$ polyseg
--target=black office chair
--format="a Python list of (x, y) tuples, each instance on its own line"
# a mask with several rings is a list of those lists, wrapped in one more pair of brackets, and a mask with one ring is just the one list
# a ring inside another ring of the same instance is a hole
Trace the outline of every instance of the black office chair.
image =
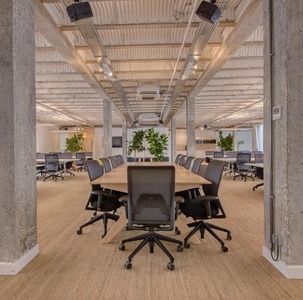
[(66, 162), (65, 166), (66, 164), (66, 173), (67, 173), (72, 176), (76, 176), (75, 175), (74, 173), (70, 171), (73, 167), (73, 160), (72, 162), (73, 154), (70, 152), (66, 152), (68, 153), (61, 153), (58, 155), (60, 160), (60, 158), (65, 159), (71, 159), (71, 161), (67, 162)]
[(112, 169), (112, 168), (109, 158), (100, 158), (101, 161), (105, 172), (106, 173), (110, 172)]
[(224, 156), (224, 152), (222, 151), (215, 151), (213, 154), (213, 158), (223, 158)]
[(124, 164), (124, 160), (122, 155), (116, 155), (116, 157), (115, 155), (118, 166)]
[(190, 227), (194, 227), (192, 231), (185, 237), (184, 242), (184, 247), (189, 249), (190, 245), (188, 242), (189, 238), (194, 235), (198, 231), (200, 231), (201, 237), (203, 239), (206, 230), (216, 239), (220, 242), (222, 251), (227, 252), (228, 250), (223, 241), (215, 232), (214, 230), (222, 231), (227, 233), (227, 239), (230, 240), (231, 238), (231, 233), (228, 229), (217, 226), (204, 221), (205, 220), (221, 218), (226, 218), (226, 215), (222, 206), (220, 200), (218, 196), (218, 192), (222, 175), (223, 170), (226, 162), (222, 161), (214, 160), (209, 162), (208, 166), (206, 171), (205, 178), (212, 182), (212, 184), (206, 184), (202, 185), (202, 187), (204, 194), (203, 196), (199, 196), (194, 199), (190, 200), (186, 200), (182, 203), (180, 203), (180, 211), (187, 217), (191, 217), (197, 221), (187, 224)]
[(204, 160), (204, 158), (196, 158), (193, 163), (193, 165), (191, 169), (192, 172), (196, 174), (198, 173), (201, 165)]
[[(80, 227), (77, 231), (78, 235), (82, 234), (82, 229), (87, 226), (92, 224), (100, 220), (103, 220), (104, 228), (104, 234), (102, 235), (102, 239), (107, 233), (107, 229), (108, 219), (116, 221), (119, 219), (119, 216), (115, 214), (117, 209), (123, 205), (119, 200), (119, 195), (110, 194), (106, 192), (98, 185), (92, 185), (92, 189), (88, 200), (85, 207), (86, 210), (94, 210), (94, 216), (89, 221), (82, 225)], [(91, 181), (103, 175), (103, 169), (97, 160), (87, 160), (86, 164), (90, 180)], [(102, 212), (102, 214), (97, 215), (96, 212)]]
[(192, 161), (196, 158), (193, 156), (188, 156), (185, 162), (184, 167), (184, 168), (189, 169), (190, 169)]
[(233, 168), (234, 173), (233, 180), (234, 180), (238, 177), (242, 177), (240, 178), (245, 180), (246, 182), (247, 178), (252, 178), (250, 179), (254, 180), (253, 171), (252, 167), (244, 164), (247, 163), (251, 162), (251, 153), (245, 152), (238, 152), (237, 155), (236, 161), (234, 165), (234, 170)]
[(179, 161), (182, 155), (183, 154), (177, 154), (175, 159), (175, 163), (178, 164), (179, 164)]
[(179, 163), (177, 163), (181, 166), (184, 166), (186, 162), (187, 156), (188, 155), (181, 155), (180, 160), (179, 158)]
[(118, 165), (118, 164), (115, 157), (113, 156), (108, 156), (108, 158), (110, 161), (112, 168), (113, 169), (117, 167)]
[(76, 152), (76, 171), (86, 171), (86, 159), (85, 152)]
[(60, 168), (59, 157), (58, 159), (58, 154), (45, 154), (45, 167), (43, 171), (45, 174), (46, 175), (43, 180), (44, 181), (49, 178), (51, 178), (56, 181), (57, 181), (58, 178), (64, 179), (62, 175), (62, 169)]
[(129, 256), (124, 266), (129, 270), (132, 266), (132, 260), (137, 253), (147, 244), (149, 245), (150, 253), (154, 253), (154, 244), (158, 245), (163, 252), (169, 257), (170, 261), (167, 265), (168, 270), (174, 270), (174, 258), (163, 244), (161, 240), (178, 244), (177, 250), (180, 252), (183, 251), (182, 242), (178, 240), (160, 234), (155, 231), (172, 231), (174, 228), (174, 224), (176, 216), (175, 181), (175, 170), (174, 166), (129, 166), (127, 170), (128, 182), (128, 194), (120, 199), (126, 201), (126, 210), (128, 221), (127, 230), (143, 230), (149, 232), (122, 241), (119, 247), (120, 250), (125, 250), (125, 243), (135, 241), (142, 241), (139, 245)]

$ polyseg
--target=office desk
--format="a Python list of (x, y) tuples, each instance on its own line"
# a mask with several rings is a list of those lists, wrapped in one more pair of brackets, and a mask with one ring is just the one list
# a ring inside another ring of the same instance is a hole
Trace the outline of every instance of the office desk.
[[(65, 178), (66, 174), (66, 163), (80, 160), (81, 159), (71, 158), (60, 158), (59, 160), (59, 164), (63, 164), (64, 171), (63, 173)], [(45, 165), (45, 159), (36, 159), (36, 163), (39, 164), (44, 163)]]
[[(175, 165), (175, 192), (183, 191), (188, 189), (197, 188), (201, 186), (201, 184), (211, 184), (211, 182), (200, 176), (195, 174), (188, 170), (184, 168), (174, 164), (167, 162), (144, 162), (140, 163), (136, 162), (137, 163), (128, 163), (121, 165), (118, 167), (91, 182), (92, 185), (101, 185), (102, 187), (126, 193), (128, 192), (127, 179), (127, 166), (134, 165)], [(119, 218), (119, 219), (110, 229), (106, 236), (102, 239), (101, 243), (109, 243), (120, 231), (126, 227), (127, 222), (126, 217), (124, 212)], [(179, 217), (175, 223), (176, 225), (185, 235), (190, 232), (190, 229), (183, 220)], [(191, 240), (192, 243), (199, 244), (201, 243), (199, 239), (194, 235)]]
[[(262, 163), (256, 163), (250, 162), (252, 163), (245, 163), (245, 165), (246, 165), (258, 168), (262, 168), (262, 169), (264, 168), (264, 164)], [(264, 185), (264, 183), (259, 183), (261, 184), (258, 184), (253, 187), (253, 191), (255, 191), (255, 189), (259, 187)]]

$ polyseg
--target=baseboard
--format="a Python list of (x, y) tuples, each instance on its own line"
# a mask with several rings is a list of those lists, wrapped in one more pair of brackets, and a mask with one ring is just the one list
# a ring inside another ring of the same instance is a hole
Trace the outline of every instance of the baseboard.
[(270, 249), (269, 249), (264, 246), (263, 247), (263, 256), (277, 269), (287, 278), (290, 279), (303, 279), (303, 265), (297, 265), (295, 266), (291, 265), (287, 265), (282, 261), (273, 261), (271, 257), (271, 254)]
[(0, 275), (15, 275), (20, 271), (34, 258), (38, 255), (39, 251), (39, 245), (37, 245), (31, 249), (25, 254), (15, 262), (13, 263), (0, 262)]

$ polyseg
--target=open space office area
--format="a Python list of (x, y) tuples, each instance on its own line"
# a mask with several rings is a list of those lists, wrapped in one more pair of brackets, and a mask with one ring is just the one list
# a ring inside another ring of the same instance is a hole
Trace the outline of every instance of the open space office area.
[[(1, 165), (0, 172), (0, 299), (99, 299), (110, 297), (114, 299), (198, 298), (217, 299), (297, 299), (302, 298), (303, 259), (302, 146), (302, 21), (303, 1), (239, 0), (195, 1), (179, 0), (93, 0), (89, 1), (47, 0), (1, 1), (0, 98)], [(56, 180), (37, 173), (37, 166), (46, 154), (57, 156), (61, 167)], [(140, 242), (127, 241), (143, 233), (147, 234), (146, 246), (132, 256)], [(101, 194), (113, 199), (116, 206), (99, 207)], [(80, 150), (68, 149), (68, 141), (81, 136)], [(143, 207), (133, 209), (132, 201), (139, 192)], [(249, 156), (244, 170), (239, 170), (238, 157)], [(219, 238), (209, 232), (209, 223), (228, 231), (221, 232), (214, 228)], [(79, 166), (79, 153), (86, 153), (84, 167)], [(80, 226), (99, 217), (100, 220), (79, 230)], [(194, 235), (189, 236), (194, 226), (201, 226)], [(159, 232), (166, 240), (158, 242)], [(262, 162), (258, 160), (258, 154), (262, 154)], [(223, 218), (215, 218), (223, 211)]]

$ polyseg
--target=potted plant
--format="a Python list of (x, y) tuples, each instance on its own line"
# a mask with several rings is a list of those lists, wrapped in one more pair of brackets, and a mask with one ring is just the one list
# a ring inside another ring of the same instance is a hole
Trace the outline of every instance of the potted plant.
[(148, 146), (147, 149), (157, 162), (158, 161), (162, 161), (164, 157), (164, 153), (168, 148), (168, 138), (166, 134), (161, 134), (153, 129), (155, 128), (151, 128), (146, 130), (145, 135), (146, 141), (148, 142)]
[(70, 138), (66, 138), (66, 150), (70, 152), (77, 152), (81, 150), (83, 150), (83, 144), (84, 138), (83, 134), (79, 133), (81, 134), (75, 134), (71, 137)]
[(223, 137), (222, 132), (221, 130), (219, 133), (219, 141), (217, 142), (217, 146), (220, 147), (221, 151), (232, 151), (233, 149), (233, 136), (230, 134), (229, 134), (225, 137)]
[(131, 155), (132, 152), (134, 152), (134, 156), (136, 157), (137, 152), (142, 152), (146, 150), (145, 146), (144, 145), (144, 140), (145, 134), (144, 130), (138, 130), (133, 133), (133, 137), (131, 141), (129, 142), (128, 143), (128, 155)]

